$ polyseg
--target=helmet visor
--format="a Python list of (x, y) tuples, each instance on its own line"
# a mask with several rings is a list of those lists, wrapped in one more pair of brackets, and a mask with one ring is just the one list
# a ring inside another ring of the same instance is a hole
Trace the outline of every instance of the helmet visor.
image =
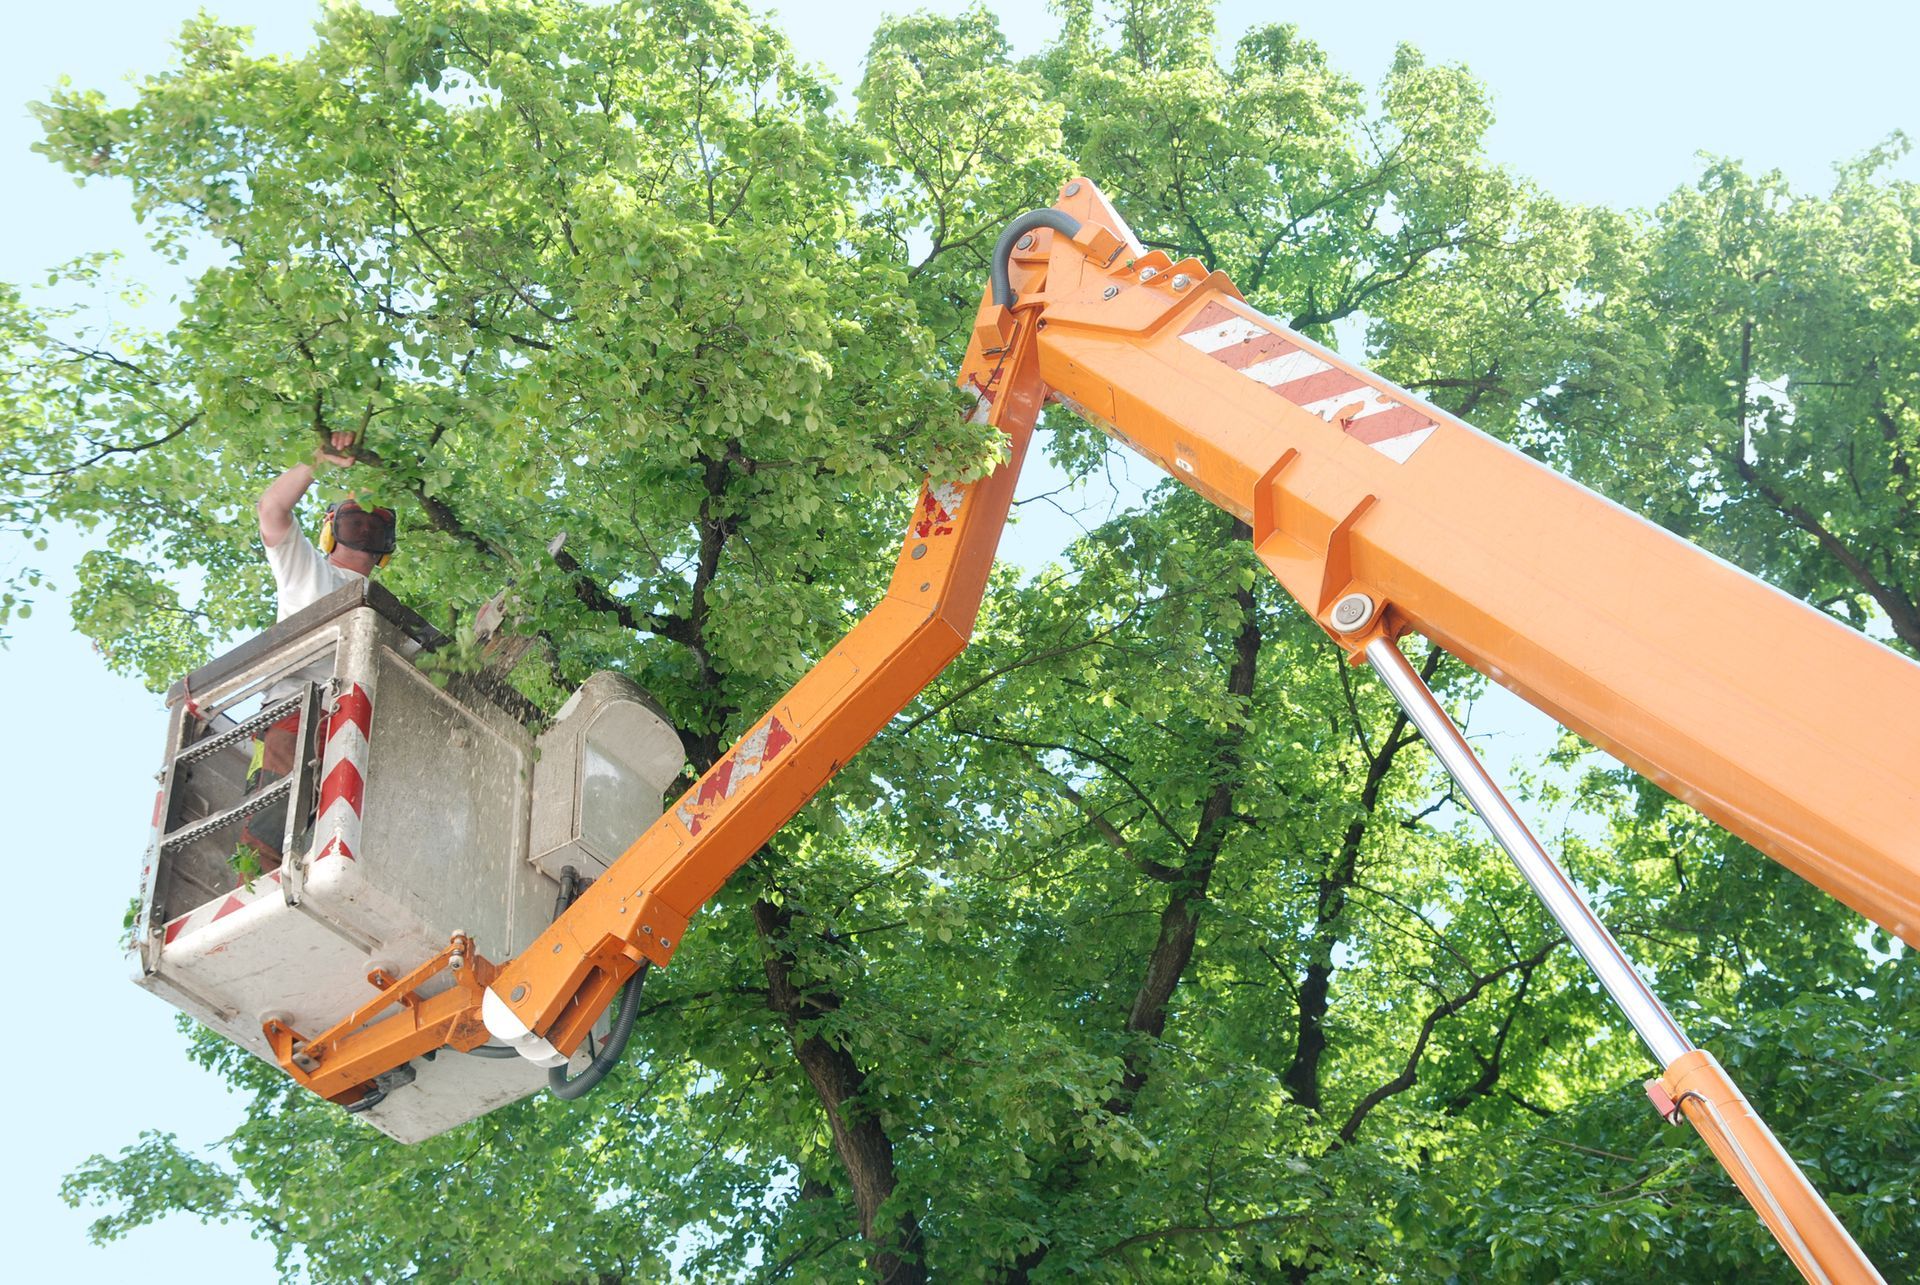
[(363, 552), (379, 555), (391, 554), (396, 548), (396, 528), (393, 510), (387, 508), (363, 509), (351, 502), (343, 502), (337, 509), (334, 516), (335, 539), (338, 544)]

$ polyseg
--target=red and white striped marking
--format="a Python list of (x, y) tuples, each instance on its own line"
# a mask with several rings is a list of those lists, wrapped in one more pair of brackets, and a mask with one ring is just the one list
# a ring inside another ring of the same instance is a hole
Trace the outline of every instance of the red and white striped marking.
[(1273, 324), (1253, 320), (1216, 300), (1209, 300), (1179, 337), (1192, 347), (1275, 392), (1285, 400), (1322, 419), (1396, 462), (1405, 462), (1434, 431), (1438, 422), (1430, 410), (1383, 385), (1340, 365)]
[[(372, 716), (372, 700), (358, 683), (335, 702), (330, 715), (322, 724), (325, 744), (314, 834), (319, 845), (314, 861), (338, 854), (352, 860), (360, 838), (367, 756)], [(164, 945), (226, 917), (269, 894), (278, 896), (281, 888), (281, 873), (277, 870), (261, 876), (227, 894), (167, 923), (164, 933)]]
[(921, 540), (951, 534), (966, 497), (967, 489), (964, 484), (949, 482), (935, 484), (929, 479), (923, 486), (912, 529), (913, 536)]
[(745, 736), (728, 756), (707, 773), (676, 807), (676, 815), (694, 837), (743, 784), (757, 775), (777, 758), (793, 740), (792, 733), (773, 715), (767, 721)]
[[(929, 477), (923, 484), (909, 538), (923, 540), (952, 533), (969, 491), (969, 484), (954, 482), (935, 482)], [(974, 404), (966, 416), (967, 422), (983, 425), (989, 421), (992, 405), (992, 396), (970, 381), (966, 390), (974, 395)]]
[(277, 870), (260, 876), (223, 897), (205, 903), (191, 912), (169, 921), (165, 927), (163, 945), (171, 945), (178, 938), (188, 935), (235, 912), (269, 894), (279, 895), (281, 874)]
[(318, 846), (313, 861), (339, 855), (353, 860), (360, 842), (367, 762), (373, 708), (367, 693), (357, 682), (336, 700), (326, 725), (314, 834)]

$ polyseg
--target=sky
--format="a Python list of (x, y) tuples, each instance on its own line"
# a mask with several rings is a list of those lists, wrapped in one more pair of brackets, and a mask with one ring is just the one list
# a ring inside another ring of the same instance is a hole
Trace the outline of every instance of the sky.
[[(272, 1252), (241, 1228), (176, 1218), (102, 1250), (85, 1243), (87, 1215), (58, 1201), (59, 1180), (95, 1152), (115, 1152), (146, 1129), (175, 1132), (190, 1146), (207, 1147), (240, 1120), (241, 1101), (185, 1060), (169, 1009), (128, 983), (115, 937), (140, 864), (164, 725), (159, 699), (105, 670), (53, 594), (0, 653), (0, 704), (15, 720), (0, 784), (17, 854), (41, 854), (53, 865), (20, 878), (0, 953), (7, 977), (30, 980), (0, 1072), (10, 1119), (0, 1131), (0, 1203), (15, 1279), (251, 1282), (273, 1276)], [(1567, 200), (1649, 208), (1696, 172), (1699, 151), (1742, 158), (1754, 169), (1780, 168), (1798, 187), (1823, 187), (1833, 165), (1901, 129), (1920, 133), (1909, 60), (1920, 45), (1920, 4), (1827, 3), (1812, 22), (1803, 4), (1620, 0), (1608, 6), (1387, 0), (1316, 7), (1230, 0), (1220, 8), (1224, 42), (1258, 22), (1292, 21), (1325, 46), (1339, 68), (1375, 85), (1402, 40), (1418, 45), (1432, 61), (1464, 62), (1491, 87), (1498, 120), (1487, 141), (1492, 156)], [(79, 188), (29, 149), (37, 133), (23, 106), (61, 76), (124, 97), (126, 74), (162, 69), (171, 37), (200, 0), (68, 0), (10, 7), (0, 76), (0, 281), (31, 282), (50, 265), (97, 248), (127, 250), (129, 274), (154, 287), (157, 320), (186, 278), (141, 248), (140, 231), (113, 187)], [(798, 53), (854, 86), (869, 32), (882, 13), (920, 7), (953, 12), (961, 4), (788, 3), (775, 6)], [(307, 44), (314, 7), (299, 0), (204, 0), (210, 12), (256, 27), (261, 49), (291, 52)], [(1550, 735), (1543, 719), (1513, 702), (1496, 703), (1474, 723), (1523, 748)], [(1054, 28), (1043, 4), (1006, 5), (1003, 23), (1018, 53), (1035, 52)], [(1053, 553), (1074, 531), (1047, 503), (1028, 503), (1024, 550)], [(39, 564), (68, 565), (83, 546), (68, 536)], [(27, 551), (0, 545), (0, 566), (20, 562)], [(1028, 496), (1057, 484), (1041, 475), (1022, 486)], [(1898, 172), (1920, 178), (1911, 157)]]

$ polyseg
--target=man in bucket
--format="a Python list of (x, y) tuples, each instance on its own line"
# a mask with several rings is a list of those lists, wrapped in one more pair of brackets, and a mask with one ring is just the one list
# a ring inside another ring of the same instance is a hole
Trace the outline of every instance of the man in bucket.
[[(317, 467), (350, 468), (353, 434), (335, 432), (328, 445), (317, 450), (311, 463), (299, 463), (280, 474), (264, 491), (256, 505), (261, 540), (277, 586), (277, 620), (283, 620), (347, 584), (365, 577), (388, 561), (397, 545), (394, 512), (385, 508), (364, 509), (352, 499), (342, 499), (327, 509), (318, 545), (308, 540), (295, 521), (294, 509), (313, 483)], [(249, 793), (292, 770), (299, 719), (297, 712), (270, 727), (255, 743), (246, 785)], [(284, 825), (284, 808), (278, 806), (250, 820), (243, 832), (243, 842), (258, 855), (263, 871), (279, 865), (278, 837)], [(269, 705), (297, 691), (308, 676), (302, 673), (275, 685), (264, 697)]]

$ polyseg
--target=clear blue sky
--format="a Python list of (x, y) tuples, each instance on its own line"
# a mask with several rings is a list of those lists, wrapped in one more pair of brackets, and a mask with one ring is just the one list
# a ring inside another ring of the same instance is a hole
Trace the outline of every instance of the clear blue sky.
[[(240, 1102), (185, 1061), (167, 1009), (126, 982), (114, 938), (138, 868), (163, 725), (158, 700), (105, 672), (56, 599), (45, 602), (0, 658), (0, 703), (14, 720), (3, 778), (17, 855), (47, 861), (45, 876), (16, 857), (15, 903), (4, 942), (7, 975), (22, 985), (0, 1095), (10, 1106), (0, 1192), (16, 1279), (237, 1282), (271, 1277), (271, 1253), (240, 1229), (175, 1220), (104, 1251), (84, 1244), (84, 1219), (56, 1200), (58, 1180), (91, 1152), (118, 1150), (145, 1128), (173, 1131), (195, 1146), (213, 1142), (239, 1118)], [(1465, 62), (1493, 88), (1499, 119), (1489, 142), (1495, 156), (1567, 199), (1644, 207), (1692, 175), (1699, 150), (1739, 156), (1756, 168), (1780, 167), (1800, 186), (1824, 185), (1832, 162), (1863, 150), (1897, 127), (1920, 133), (1910, 62), (1920, 43), (1920, 4), (1831, 3), (1811, 12), (1802, 5), (1623, 0), (1610, 6), (1380, 1), (1317, 6), (1232, 2), (1222, 6), (1222, 36), (1230, 40), (1254, 21), (1294, 20), (1364, 82), (1376, 82), (1400, 40), (1416, 43), (1434, 60)], [(163, 307), (184, 278), (145, 253), (121, 193), (106, 187), (82, 190), (27, 150), (35, 134), (22, 106), (65, 72), (79, 84), (123, 92), (127, 72), (161, 69), (170, 39), (194, 0), (66, 0), (11, 8), (0, 71), (0, 280), (30, 282), (49, 265), (90, 249), (122, 248)], [(877, 15), (913, 4), (795, 2), (778, 5), (795, 46), (851, 86)], [(208, 0), (212, 12), (257, 27), (262, 48), (291, 52), (306, 43), (312, 6), (284, 0)], [(1022, 53), (1039, 47), (1053, 27), (1042, 3), (1005, 4), (1007, 30)], [(1071, 531), (1035, 506), (1023, 547), (1057, 546)], [(24, 551), (0, 547), (0, 562), (15, 563)], [(80, 546), (70, 541), (54, 551), (69, 560)]]

